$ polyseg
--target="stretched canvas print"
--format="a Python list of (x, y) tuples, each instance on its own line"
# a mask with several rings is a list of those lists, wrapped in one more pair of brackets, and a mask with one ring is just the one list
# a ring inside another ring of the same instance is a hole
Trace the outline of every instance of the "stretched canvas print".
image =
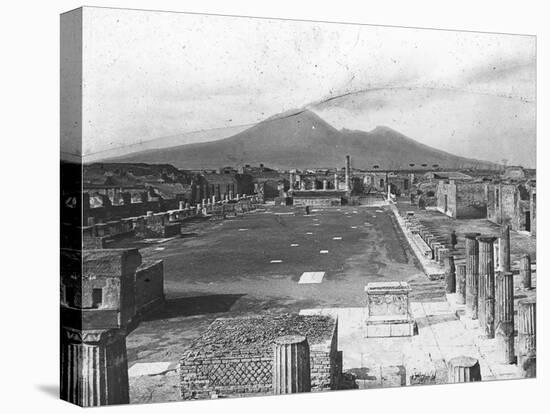
[(85, 7), (61, 15), (61, 398), (82, 406), (174, 401), (527, 378), (536, 376), (536, 40), (534, 36)]

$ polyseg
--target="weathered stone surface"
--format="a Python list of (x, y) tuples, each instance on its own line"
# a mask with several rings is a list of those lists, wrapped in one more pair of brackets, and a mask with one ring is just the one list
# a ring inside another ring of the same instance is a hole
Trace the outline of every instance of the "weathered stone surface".
[(305, 336), (299, 335), (287, 335), (275, 339), (273, 346), (273, 393), (277, 395), (282, 394), (287, 394), (311, 391), (310, 364), (310, 358), (309, 345)]

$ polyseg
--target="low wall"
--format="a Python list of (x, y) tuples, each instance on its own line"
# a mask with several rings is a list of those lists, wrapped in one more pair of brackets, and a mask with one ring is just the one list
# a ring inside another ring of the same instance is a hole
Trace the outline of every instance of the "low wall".
[(307, 337), (310, 348), (311, 387), (312, 392), (337, 389), (341, 372), (341, 366), (338, 362), (337, 339), (337, 321), (327, 316), (277, 315), (267, 314), (261, 316), (242, 318), (220, 318), (215, 320), (198, 340), (194, 342), (184, 354), (180, 361), (180, 375), (181, 395), (183, 399), (203, 399), (215, 396), (229, 397), (272, 394), (272, 343), (279, 335), (300, 334)]
[(87, 249), (106, 248), (107, 242), (113, 239), (135, 236), (142, 238), (165, 238), (178, 236), (181, 232), (181, 224), (186, 220), (198, 217), (219, 216), (223, 219), (227, 216), (242, 214), (255, 209), (257, 201), (253, 195), (229, 201), (219, 201), (213, 204), (209, 202), (193, 207), (188, 206), (182, 209), (175, 209), (157, 213), (150, 211), (146, 214), (136, 217), (129, 217), (118, 220), (113, 220), (82, 227), (82, 240), (83, 248)]

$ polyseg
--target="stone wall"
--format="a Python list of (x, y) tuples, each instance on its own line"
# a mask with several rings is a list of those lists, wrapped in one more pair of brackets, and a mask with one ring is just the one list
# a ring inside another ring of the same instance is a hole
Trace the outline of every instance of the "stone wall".
[(310, 347), (311, 385), (312, 391), (332, 390), (337, 388), (342, 367), (338, 364), (337, 339), (337, 321), (325, 316), (276, 315), (267, 314), (255, 317), (239, 318), (220, 318), (215, 320), (198, 340), (194, 342), (184, 354), (180, 361), (181, 396), (185, 399), (202, 399), (214, 396), (239, 396), (272, 394), (272, 343), (276, 337), (291, 334), (301, 334), (307, 336)]
[(456, 196), (456, 218), (468, 219), (485, 218), (487, 214), (487, 204), (485, 196), (485, 187), (483, 183), (457, 183)]
[(533, 194), (536, 194), (536, 188), (525, 185), (514, 183), (497, 183), (495, 184), (487, 184), (485, 191), (487, 199), (487, 218), (491, 221), (497, 224), (509, 224), (514, 231), (525, 230), (531, 231), (532, 234), (536, 234), (536, 195), (533, 199)]
[(333, 206), (340, 206), (342, 203), (342, 198), (345, 192), (326, 190), (318, 190), (316, 191), (293, 191), (293, 205), (298, 206), (326, 207)]
[(441, 180), (438, 183), (436, 191), (436, 206), (439, 211), (455, 219), (466, 219), (485, 218), (487, 214), (487, 205), (485, 191), (485, 184), (481, 183), (475, 183), (455, 182), (454, 180), (446, 181)]
[(164, 288), (163, 265), (163, 260), (156, 260), (152, 261), (145, 261), (139, 266), (135, 273), (135, 295), (136, 317), (139, 318), (153, 310), (164, 302)]

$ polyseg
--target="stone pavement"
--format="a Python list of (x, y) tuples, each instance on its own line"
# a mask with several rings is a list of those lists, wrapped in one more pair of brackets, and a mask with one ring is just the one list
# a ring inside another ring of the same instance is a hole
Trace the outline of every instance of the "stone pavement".
[(454, 357), (463, 355), (477, 358), (480, 364), (482, 380), (521, 378), (516, 365), (501, 364), (495, 359), (496, 349), (495, 339), (483, 339), (477, 322), (459, 317), (459, 309), (447, 301), (431, 302), (411, 302), (411, 312), (418, 326), (418, 334), (412, 337), (376, 338), (365, 338), (366, 307), (345, 308), (302, 309), (299, 314), (310, 315), (315, 314), (328, 315), (338, 318), (338, 349), (343, 351), (343, 370), (357, 374), (360, 388), (373, 388), (408, 385), (447, 383), (447, 361)]

